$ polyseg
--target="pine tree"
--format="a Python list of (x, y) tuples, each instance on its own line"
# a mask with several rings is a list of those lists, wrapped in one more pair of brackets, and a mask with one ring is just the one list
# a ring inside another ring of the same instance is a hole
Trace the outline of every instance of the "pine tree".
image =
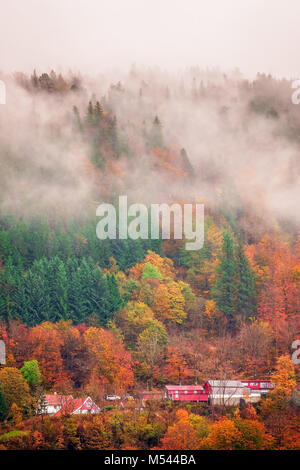
[(107, 284), (108, 290), (108, 309), (107, 313), (105, 317), (105, 321), (106, 323), (112, 318), (113, 314), (119, 310), (123, 305), (123, 303), (119, 290), (117, 281), (114, 275), (109, 275), (109, 273), (106, 277)]
[(148, 250), (150, 250), (159, 254), (162, 254), (162, 239), (161, 237), (157, 239), (155, 239), (143, 240), (144, 252), (145, 252)]
[(34, 88), (38, 88), (39, 86), (39, 82), (37, 74), (35, 68), (33, 74), (31, 77), (31, 81), (32, 85)]
[(134, 256), (134, 264), (135, 264), (143, 260), (145, 255), (145, 251), (141, 237), (136, 240), (130, 240), (132, 243), (132, 248)]
[(149, 143), (151, 147), (163, 147), (163, 141), (162, 126), (158, 116), (155, 116), (155, 118), (153, 122), (151, 131), (150, 136), (150, 141)]
[(83, 126), (81, 120), (80, 114), (78, 109), (77, 106), (74, 105), (73, 107), (73, 111), (75, 120), (75, 125), (77, 129), (81, 132), (83, 132)]
[(50, 260), (48, 274), (48, 280), (50, 288), (51, 300), (51, 311), (52, 321), (58, 321), (61, 319), (66, 319), (68, 315), (67, 296), (67, 291), (68, 285), (66, 272), (64, 264), (60, 258), (56, 256), (56, 257)]
[(218, 309), (224, 313), (228, 319), (229, 323), (229, 327), (233, 327), (234, 323), (234, 316), (236, 312), (237, 304), (237, 287), (238, 289), (237, 281), (237, 264), (235, 256), (235, 251), (234, 242), (231, 236), (228, 232), (225, 232), (223, 236), (223, 244), (220, 258), (220, 262), (217, 269), (217, 278), (216, 283), (212, 291), (212, 296), (216, 303)]
[(109, 286), (107, 280), (99, 266), (93, 266), (93, 293), (92, 314), (94, 313), (98, 316), (100, 324), (105, 325), (108, 317), (110, 317), (109, 310), (110, 312), (110, 307)]
[(111, 144), (114, 155), (117, 157), (119, 156), (118, 149), (118, 142), (117, 125), (117, 121), (116, 116), (114, 116), (111, 121), (109, 128), (109, 140)]
[(108, 268), (110, 264), (110, 258), (113, 256), (111, 248), (110, 240), (107, 237), (107, 239), (99, 241), (98, 239), (98, 253), (99, 253), (97, 257), (102, 268), (104, 268), (104, 267)]
[(103, 115), (103, 109), (99, 102), (100, 101), (97, 101), (95, 106), (94, 109), (95, 122), (98, 124), (100, 122)]
[(50, 287), (48, 280), (49, 262), (45, 257), (37, 261), (34, 262), (32, 268), (28, 270), (27, 274), (22, 276), (19, 281), (16, 294), (15, 293), (16, 300), (15, 302), (18, 315), (27, 325), (31, 326), (44, 321), (51, 321), (51, 296)]
[(86, 121), (89, 126), (93, 126), (94, 124), (94, 112), (93, 105), (91, 101), (89, 101), (87, 112), (86, 119)]
[(244, 316), (244, 318), (247, 318), (255, 316), (257, 307), (256, 302), (256, 291), (255, 287), (254, 274), (249, 262), (244, 252), (241, 240), (240, 239), (237, 248), (237, 263), (239, 279), (238, 296), (238, 312)]
[(67, 281), (68, 285), (67, 299), (68, 307), (68, 313), (69, 317), (74, 323), (78, 323), (77, 314), (78, 297), (81, 287), (78, 272), (79, 264), (78, 259), (74, 257), (70, 257), (67, 261), (65, 268), (66, 268)]
[(8, 410), (8, 408), (6, 402), (5, 396), (0, 386), (0, 422), (5, 420), (7, 416)]
[(117, 262), (117, 263), (120, 267), (121, 270), (125, 270), (130, 266), (130, 262), (128, 262), (128, 256), (132, 256), (129, 249), (128, 240), (115, 239), (111, 239), (113, 240), (110, 240), (110, 245), (112, 256)]
[(1, 257), (2, 261), (6, 262), (6, 261), (9, 257), (13, 257), (14, 253), (13, 247), (11, 243), (9, 232), (1, 229), (0, 234), (0, 249)]
[(195, 171), (189, 159), (185, 149), (183, 148), (182, 148), (180, 153), (183, 161), (184, 166), (184, 170), (186, 171), (191, 179), (194, 179), (195, 177)]
[(5, 270), (0, 270), (0, 318), (2, 318), (8, 323), (13, 317), (15, 306), (15, 295), (17, 279), (16, 270), (12, 263), (11, 257), (9, 257), (5, 266)]
[(72, 320), (76, 323), (84, 322), (85, 318), (93, 313), (95, 313), (93, 309), (93, 300), (94, 296), (93, 277), (92, 268), (85, 258), (83, 258), (77, 270), (73, 272), (69, 286), (69, 300), (72, 312), (71, 315)]

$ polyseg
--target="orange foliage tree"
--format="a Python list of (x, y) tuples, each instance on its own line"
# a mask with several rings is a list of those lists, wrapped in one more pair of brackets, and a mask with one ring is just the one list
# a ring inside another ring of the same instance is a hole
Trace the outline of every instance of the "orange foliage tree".
[(182, 409), (177, 411), (176, 416), (176, 422), (171, 426), (169, 426), (165, 435), (161, 440), (161, 445), (160, 449), (167, 450), (195, 450), (200, 448), (201, 438), (199, 437), (195, 428), (189, 419), (189, 415), (187, 411)]
[(32, 351), (32, 358), (37, 360), (39, 364), (45, 384), (52, 387), (59, 383), (61, 383), (69, 379), (63, 369), (63, 362), (61, 354), (61, 348), (63, 344), (63, 340), (61, 335), (55, 325), (49, 322), (45, 322), (30, 329), (30, 334), (29, 339)]
[(202, 443), (202, 448), (206, 448), (214, 450), (260, 450), (270, 448), (272, 445), (272, 439), (266, 432), (263, 424), (256, 420), (249, 420), (238, 417), (232, 420), (225, 418), (213, 424), (210, 431), (208, 438), (205, 438)]
[(90, 358), (90, 369), (97, 373), (103, 380), (111, 388), (116, 392), (120, 392), (124, 391), (133, 384), (132, 360), (130, 353), (126, 351), (120, 338), (115, 335), (112, 331), (91, 327), (85, 331), (84, 338), (87, 348), (91, 355)]

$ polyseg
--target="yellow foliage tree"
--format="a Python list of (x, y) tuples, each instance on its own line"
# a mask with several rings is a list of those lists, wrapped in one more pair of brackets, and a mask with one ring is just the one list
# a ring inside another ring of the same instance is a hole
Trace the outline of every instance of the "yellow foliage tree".
[(161, 284), (156, 290), (152, 307), (157, 316), (161, 320), (169, 320), (175, 323), (183, 323), (187, 316), (185, 312), (185, 299), (183, 294), (184, 284), (179, 282), (171, 281), (166, 284)]
[(21, 410), (16, 403), (13, 403), (11, 407), (11, 418), (14, 425), (17, 425), (21, 423), (23, 418)]
[(284, 409), (287, 405), (291, 397), (292, 393), (296, 386), (295, 373), (294, 366), (289, 356), (285, 355), (279, 358), (277, 362), (276, 368), (276, 372), (272, 378), (272, 382), (276, 388), (269, 393), (267, 398), (262, 402), (261, 406), (261, 410), (264, 415), (268, 415), (275, 411)]
[(32, 399), (29, 392), (29, 387), (26, 381), (23, 377), (21, 373), (17, 368), (11, 367), (4, 367), (0, 372), (0, 384), (3, 392), (5, 396), (7, 406), (11, 409), (13, 404), (19, 408), (24, 414), (29, 411), (32, 405)]

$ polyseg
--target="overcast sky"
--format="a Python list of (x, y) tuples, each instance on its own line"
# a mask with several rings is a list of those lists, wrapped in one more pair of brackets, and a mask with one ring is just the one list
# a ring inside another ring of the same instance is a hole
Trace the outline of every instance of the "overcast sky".
[(0, 70), (7, 72), (19, 70), (30, 71), (35, 67), (40, 70), (62, 67), (94, 73), (102, 72), (107, 68), (127, 68), (133, 63), (140, 65), (156, 65), (174, 69), (197, 64), (201, 66), (220, 66), (224, 71), (238, 66), (244, 74), (252, 75), (258, 71), (270, 72), (277, 75), (300, 76), (300, 0), (294, 0), (20, 0), (0, 0)]

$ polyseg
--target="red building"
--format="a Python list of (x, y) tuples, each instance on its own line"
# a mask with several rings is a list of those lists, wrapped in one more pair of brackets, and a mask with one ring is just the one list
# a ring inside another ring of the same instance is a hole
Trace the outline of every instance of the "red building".
[(201, 385), (165, 385), (165, 391), (164, 398), (174, 401), (195, 401), (208, 402), (208, 394)]
[(144, 400), (148, 400), (157, 399), (159, 400), (164, 398), (164, 393), (160, 390), (152, 391), (148, 391), (148, 390), (142, 392), (142, 399)]
[(251, 380), (242, 380), (242, 383), (244, 387), (248, 388), (252, 391), (257, 391), (263, 394), (267, 393), (268, 392), (275, 387), (273, 385), (269, 380), (259, 380), (253, 379)]

